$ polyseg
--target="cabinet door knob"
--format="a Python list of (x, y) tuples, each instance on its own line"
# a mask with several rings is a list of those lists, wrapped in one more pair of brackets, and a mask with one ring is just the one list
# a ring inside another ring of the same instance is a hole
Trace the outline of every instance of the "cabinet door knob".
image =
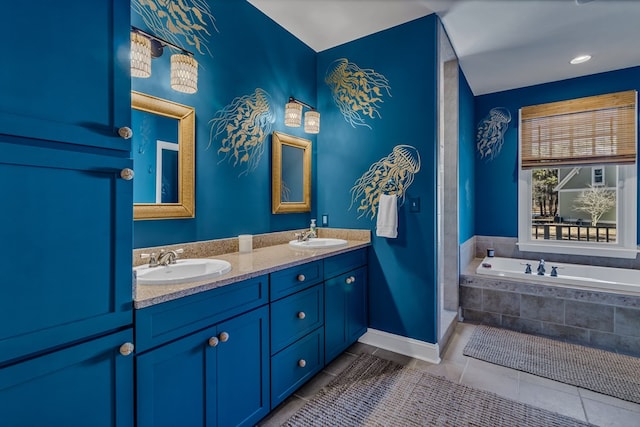
[(301, 311), (297, 313), (297, 317), (300, 319), (304, 319), (306, 316), (306, 314), (302, 311)]
[(229, 339), (229, 334), (226, 332), (221, 332), (218, 336), (220, 342), (227, 342)]
[(121, 138), (125, 139), (129, 139), (133, 136), (133, 132), (131, 128), (127, 127), (122, 127), (118, 129), (118, 133)]
[(348, 284), (351, 284), (355, 282), (356, 280), (357, 279), (353, 276), (348, 276), (350, 277), (347, 277), (345, 281), (347, 285)]
[(211, 347), (216, 347), (218, 345), (219, 341), (217, 337), (212, 337), (208, 339), (208, 345)]
[(120, 174), (121, 178), (125, 180), (129, 180), (133, 179), (134, 175), (134, 171), (132, 169), (128, 168), (125, 168), (121, 170)]
[(122, 344), (119, 349), (120, 354), (124, 356), (128, 356), (132, 354), (134, 350), (134, 344), (130, 343), (131, 342), (127, 342), (123, 344)]
[(306, 278), (305, 277), (303, 274), (299, 274), (297, 277), (297, 279), (300, 283), (301, 282), (305, 281)]
[(304, 368), (306, 365), (306, 361), (304, 359), (300, 359), (298, 362), (298, 366)]

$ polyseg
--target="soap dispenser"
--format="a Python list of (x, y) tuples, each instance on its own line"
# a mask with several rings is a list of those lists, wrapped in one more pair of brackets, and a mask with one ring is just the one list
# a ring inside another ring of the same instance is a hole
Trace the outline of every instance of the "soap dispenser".
[(310, 232), (309, 237), (314, 238), (318, 237), (317, 236), (316, 231), (316, 219), (311, 219), (310, 228)]

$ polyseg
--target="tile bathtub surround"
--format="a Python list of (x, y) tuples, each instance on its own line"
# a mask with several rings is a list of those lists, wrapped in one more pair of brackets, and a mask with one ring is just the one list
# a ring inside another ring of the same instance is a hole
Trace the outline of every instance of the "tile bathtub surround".
[[(466, 273), (460, 277), (460, 299), (464, 320), (498, 326), (518, 331), (547, 336), (633, 355), (640, 356), (640, 296), (618, 294), (596, 291), (527, 283), (527, 281), (511, 280), (475, 275), (475, 268), (468, 268)], [(475, 259), (474, 266), (481, 260)]]
[[(460, 245), (459, 249), (460, 255), (459, 253), (459, 258), (460, 266), (464, 267), (468, 265), (477, 257), (476, 252), (476, 237), (474, 236), (469, 239)], [(486, 255), (486, 249), (485, 252)]]
[[(176, 245), (170, 245), (154, 248), (145, 248), (134, 251), (134, 259), (139, 258), (139, 254), (157, 251), (161, 248), (168, 250), (183, 248), (185, 252), (179, 257), (184, 258), (200, 258), (213, 257), (230, 262), (232, 270), (218, 278), (197, 282), (157, 286), (136, 286), (134, 281), (133, 295), (134, 307), (138, 309), (227, 285), (283, 269), (366, 247), (371, 244), (369, 229), (359, 233), (353, 230), (332, 230), (325, 237), (341, 236), (361, 238), (363, 240), (349, 239), (346, 247), (330, 249), (305, 250), (295, 249), (288, 245), (289, 237), (292, 232), (272, 233), (277, 235), (260, 240), (263, 235), (254, 236), (254, 251), (249, 253), (238, 253), (238, 238), (216, 240)], [(283, 237), (288, 239), (281, 243), (277, 243), (273, 245), (256, 248), (256, 239), (262, 243), (267, 241), (274, 242), (282, 241)]]

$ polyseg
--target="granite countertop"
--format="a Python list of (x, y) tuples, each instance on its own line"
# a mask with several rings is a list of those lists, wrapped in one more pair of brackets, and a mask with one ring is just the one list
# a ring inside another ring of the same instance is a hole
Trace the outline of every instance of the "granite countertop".
[(258, 248), (249, 253), (230, 252), (206, 257), (228, 261), (232, 267), (232, 271), (216, 278), (198, 282), (164, 285), (136, 285), (134, 276), (133, 296), (134, 308), (139, 309), (202, 292), (287, 268), (366, 247), (371, 245), (370, 239), (364, 240), (355, 240), (349, 239), (347, 245), (339, 248), (310, 250), (306, 249), (296, 249), (286, 244), (280, 244)]

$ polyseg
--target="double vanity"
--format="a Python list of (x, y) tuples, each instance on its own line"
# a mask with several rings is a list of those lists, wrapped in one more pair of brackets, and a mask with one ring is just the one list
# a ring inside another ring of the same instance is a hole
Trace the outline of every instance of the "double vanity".
[[(339, 236), (326, 236), (301, 242), (275, 241), (255, 244), (252, 253), (228, 252), (238, 243), (228, 238), (227, 248), (207, 249), (198, 244), (183, 245), (182, 262), (150, 268), (143, 265), (136, 267), (137, 283), (134, 289), (137, 426), (214, 425), (254, 425), (361, 336), (367, 328), (367, 248), (370, 244), (369, 231), (348, 230)], [(181, 277), (171, 282), (162, 282), (162, 271), (190, 263), (172, 276)], [(135, 250), (135, 264), (140, 264), (140, 256), (146, 250)], [(160, 277), (148, 281), (140, 279), (150, 274)], [(191, 274), (194, 280), (184, 279)]]

